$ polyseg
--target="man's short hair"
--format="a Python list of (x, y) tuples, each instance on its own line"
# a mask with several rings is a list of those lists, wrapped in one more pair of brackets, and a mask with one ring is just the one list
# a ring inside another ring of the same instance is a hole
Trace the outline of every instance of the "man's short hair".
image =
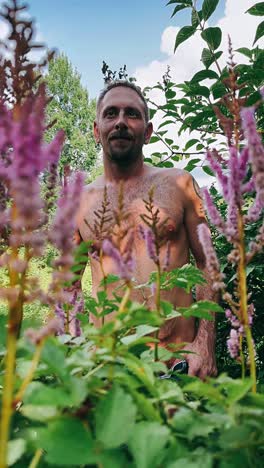
[(118, 87), (126, 87), (131, 89), (135, 91), (141, 99), (144, 105), (144, 114), (146, 121), (147, 124), (148, 122), (150, 117), (147, 102), (140, 88), (133, 83), (126, 80), (115, 80), (106, 85), (106, 87), (101, 91), (97, 100), (97, 103), (96, 108), (98, 113), (98, 111), (101, 103), (106, 94), (112, 89)]

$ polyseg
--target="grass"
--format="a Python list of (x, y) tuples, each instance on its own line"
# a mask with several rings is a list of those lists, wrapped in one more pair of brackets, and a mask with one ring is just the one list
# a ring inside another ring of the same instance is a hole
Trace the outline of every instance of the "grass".
[[(45, 256), (41, 258), (31, 260), (29, 276), (38, 277), (41, 288), (46, 291), (48, 288), (51, 278), (52, 270), (51, 263), (56, 255), (55, 251), (50, 248), (48, 248)], [(43, 323), (49, 312), (49, 308), (37, 301), (24, 305), (24, 317), (23, 328), (29, 326), (38, 326)], [(87, 265), (82, 280), (82, 288), (84, 295), (90, 295), (91, 289), (91, 273), (89, 265)], [(8, 278), (7, 271), (2, 268), (0, 270), (0, 283), (1, 287), (8, 285)], [(7, 315), (7, 305), (4, 301), (0, 301), (0, 318)]]

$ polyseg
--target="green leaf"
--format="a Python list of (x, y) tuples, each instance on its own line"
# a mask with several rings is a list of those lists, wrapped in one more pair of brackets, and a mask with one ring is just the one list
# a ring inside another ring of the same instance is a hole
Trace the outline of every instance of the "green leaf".
[(205, 48), (204, 48), (202, 52), (202, 56), (201, 58), (202, 62), (207, 69), (211, 66), (211, 64), (221, 56), (223, 52), (221, 51), (219, 51), (213, 54), (209, 49)]
[(19, 439), (15, 439), (8, 442), (7, 463), (9, 467), (18, 461), (24, 453), (26, 449), (26, 442), (24, 439), (18, 438)]
[(202, 9), (203, 19), (206, 20), (212, 15), (216, 8), (219, 2), (219, 0), (204, 0), (203, 2)]
[(198, 163), (200, 163), (201, 160), (197, 158), (198, 159), (194, 159), (190, 160), (184, 168), (184, 170), (190, 172), (195, 168), (196, 168)]
[(149, 142), (149, 144), (151, 144), (157, 142), (161, 140), (161, 138), (157, 136), (153, 136), (153, 138), (152, 136)]
[(208, 175), (210, 176), (215, 177), (215, 174), (214, 173), (209, 166), (202, 166), (203, 171)]
[(191, 24), (193, 27), (197, 27), (202, 20), (203, 18), (202, 10), (198, 11), (196, 9), (192, 9), (191, 18)]
[(159, 129), (167, 125), (171, 124), (175, 124), (175, 121), (171, 120), (167, 120), (167, 121), (161, 123), (158, 128)]
[(252, 54), (252, 51), (249, 49), (245, 47), (241, 47), (243, 48), (236, 49), (236, 52), (238, 52), (244, 55), (249, 58), (251, 58)]
[(222, 82), (217, 82), (212, 85), (211, 89), (214, 99), (217, 99), (225, 95), (227, 91), (226, 88)]
[(264, 35), (264, 21), (263, 21), (258, 25), (255, 37), (253, 44), (254, 45), (258, 40), (259, 39)]
[(60, 419), (50, 422), (45, 429), (36, 429), (38, 446), (47, 452), (45, 457), (49, 463), (64, 467), (65, 466), (88, 464), (95, 463), (95, 457), (92, 452), (93, 442), (90, 431), (86, 429), (82, 422), (80, 420), (72, 418), (62, 417)]
[(54, 401), (54, 406), (40, 405), (22, 405), (20, 412), (26, 417), (32, 420), (40, 421), (43, 422), (53, 418), (57, 415), (58, 411), (56, 407), (56, 403)]
[(129, 345), (140, 338), (153, 332), (158, 330), (158, 327), (154, 327), (147, 325), (138, 325), (140, 326), (136, 327), (136, 333), (131, 335), (128, 335), (122, 338), (121, 337), (121, 342), (126, 345)]
[(188, 5), (177, 5), (174, 9), (172, 14), (171, 17), (171, 18), (179, 11), (184, 10), (182, 9), (188, 8)]
[(136, 414), (137, 410), (131, 396), (125, 392), (123, 388), (117, 385), (114, 385), (107, 395), (101, 400), (96, 409), (95, 417), (96, 423), (96, 438), (107, 448), (115, 448), (128, 441), (129, 436), (133, 432), (135, 423)]
[(222, 32), (220, 28), (218, 27), (210, 27), (201, 32), (201, 36), (213, 50), (216, 50), (219, 46), (221, 43), (222, 36)]
[(210, 320), (214, 320), (213, 312), (223, 312), (223, 311), (222, 307), (215, 303), (210, 301), (200, 301), (193, 303), (191, 306), (187, 307), (178, 307), (177, 310), (182, 313), (183, 317), (196, 317), (202, 319)]
[(263, 16), (264, 14), (264, 2), (261, 2), (257, 3), (247, 10), (246, 13), (248, 13), (252, 15), (259, 16)]
[(200, 141), (197, 139), (192, 139), (188, 141), (185, 146), (184, 151), (186, 151), (196, 143)]
[(191, 26), (183, 26), (185, 27), (181, 28), (176, 37), (174, 52), (175, 52), (178, 46), (192, 36), (196, 32), (196, 28), (195, 28)]
[(191, 83), (199, 82), (204, 80), (205, 79), (217, 79), (219, 78), (217, 73), (212, 70), (202, 70), (198, 72), (192, 77)]
[(169, 429), (167, 427), (155, 422), (146, 422), (144, 421), (137, 424), (134, 428), (133, 434), (128, 443), (129, 448), (135, 460), (137, 468), (154, 468), (158, 466), (162, 466), (162, 461), (165, 455), (165, 451), (163, 451), (169, 439), (170, 433)]

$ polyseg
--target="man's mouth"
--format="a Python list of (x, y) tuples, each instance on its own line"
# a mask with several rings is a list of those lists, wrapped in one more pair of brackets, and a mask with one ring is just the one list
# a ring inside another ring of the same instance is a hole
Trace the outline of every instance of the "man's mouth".
[(110, 136), (110, 141), (115, 140), (120, 140), (131, 141), (132, 139), (132, 137), (128, 135), (115, 135), (111, 137)]

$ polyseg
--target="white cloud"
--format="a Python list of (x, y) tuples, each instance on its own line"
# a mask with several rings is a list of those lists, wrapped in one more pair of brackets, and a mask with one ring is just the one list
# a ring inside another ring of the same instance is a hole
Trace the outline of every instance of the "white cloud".
[[(151, 86), (155, 85), (158, 81), (162, 81), (162, 76), (166, 71), (169, 65), (172, 79), (175, 83), (181, 83), (191, 78), (195, 72), (202, 68), (200, 60), (202, 49), (206, 46), (199, 33), (187, 40), (184, 44), (180, 45), (175, 54), (173, 52), (175, 40), (179, 27), (169, 26), (163, 32), (161, 37), (160, 50), (167, 56), (162, 60), (155, 60), (143, 67), (137, 68), (133, 74), (137, 78), (138, 84), (142, 87)], [(256, 29), (261, 20), (260, 17), (253, 16), (245, 13), (252, 5), (252, 0), (226, 0), (224, 15), (216, 24), (208, 24), (211, 26), (219, 26), (222, 31), (222, 41), (221, 48), (224, 52), (220, 60), (222, 67), (228, 59), (228, 34), (230, 34), (234, 50), (240, 47), (251, 47), (253, 42)], [(169, 130), (168, 137), (174, 136), (175, 141), (182, 148), (189, 135), (182, 135), (175, 139), (175, 133), (178, 128), (174, 126)], [(157, 143), (145, 148), (145, 154), (148, 155), (155, 151), (164, 151), (164, 147)], [(153, 101), (159, 104), (163, 102), (158, 90), (153, 90), (150, 96)], [(161, 121), (161, 115), (156, 115), (153, 120), (154, 128), (158, 126)], [(235, 61), (244, 61), (247, 59), (238, 52), (235, 56)], [(259, 40), (257, 44), (262, 48), (264, 40)], [(192, 138), (198, 136), (192, 133)]]

